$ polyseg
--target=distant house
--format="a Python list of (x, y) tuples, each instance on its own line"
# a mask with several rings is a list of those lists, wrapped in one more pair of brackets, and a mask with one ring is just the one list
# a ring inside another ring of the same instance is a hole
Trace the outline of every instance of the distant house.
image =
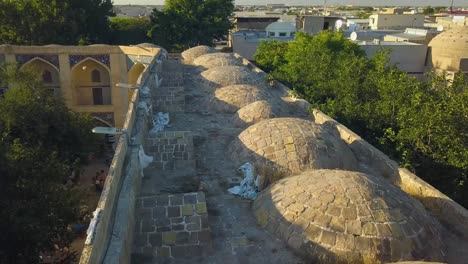
[(309, 34), (317, 34), (321, 31), (330, 29), (334, 28), (336, 21), (341, 20), (341, 17), (335, 16), (321, 16), (309, 15), (305, 15), (301, 17), (301, 30)]
[(247, 59), (252, 60), (253, 56), (256, 52), (258, 46), (262, 40), (290, 41), (294, 39), (294, 35), (296, 31), (296, 28), (294, 24), (290, 22), (274, 22), (266, 27), (265, 31), (242, 31), (236, 32), (232, 34), (232, 44), (233, 52), (240, 54), (243, 57)]
[(375, 40), (373, 41), (361, 41), (357, 42), (360, 47), (365, 51), (367, 56), (370, 57), (378, 51), (384, 49), (390, 49), (389, 58), (389, 65), (394, 65), (401, 70), (406, 72), (411, 75), (420, 78), (422, 78), (426, 68), (427, 45), (406, 42), (386, 41)]
[(424, 22), (425, 18), (423, 14), (374, 14), (369, 17), (370, 21), (369, 22), (370, 29), (374, 30), (389, 29), (395, 29), (416, 28), (424, 28)]

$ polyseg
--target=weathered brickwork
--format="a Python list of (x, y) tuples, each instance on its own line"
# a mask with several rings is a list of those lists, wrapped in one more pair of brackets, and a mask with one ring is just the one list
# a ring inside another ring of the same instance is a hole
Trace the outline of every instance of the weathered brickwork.
[(211, 99), (208, 106), (211, 110), (220, 111), (228, 113), (234, 113), (241, 108), (251, 103), (261, 100), (267, 100), (271, 97), (268, 92), (264, 89), (251, 85), (232, 85), (217, 89), (214, 93), (214, 97), (210, 98)]
[(168, 170), (173, 170), (176, 163), (193, 162), (193, 140), (192, 133), (188, 131), (167, 131), (165, 132), (152, 133), (148, 135), (147, 142), (147, 151), (148, 155), (153, 156), (153, 161), (149, 166), (157, 169)]
[(231, 145), (230, 148), (231, 157), (240, 164), (246, 161), (255, 162), (260, 165), (267, 164), (271, 164), (290, 173), (296, 173), (309, 168), (314, 169), (335, 168), (339, 169), (356, 170), (357, 164), (355, 157), (346, 144), (337, 137), (320, 126), (310, 121), (297, 118), (274, 118), (259, 122), (245, 129)]
[(178, 61), (164, 61), (162, 65), (162, 71), (158, 73), (159, 77), (160, 86), (156, 90), (153, 97), (153, 107), (154, 111), (159, 112), (179, 112), (184, 111), (185, 106), (185, 102), (184, 81), (183, 73), (180, 69), (180, 65)]
[(140, 198), (137, 202), (137, 207), (136, 211), (137, 219), (135, 230), (136, 239), (134, 245), (133, 253), (138, 254), (146, 261), (151, 260), (162, 261), (173, 258), (188, 258), (206, 255), (212, 250), (211, 240), (211, 236), (208, 224), (208, 217), (205, 196), (203, 192), (197, 193), (193, 193), (162, 195)]
[(273, 110), (273, 108), (269, 102), (265, 101), (257, 101), (243, 107), (237, 111), (235, 115), (231, 119), (234, 126), (239, 127), (245, 127), (254, 124), (263, 120), (272, 118), (276, 117), (278, 111)]
[(197, 58), (205, 54), (213, 53), (217, 51), (214, 48), (203, 45), (199, 45), (201, 46), (198, 46), (188, 49), (181, 53), (182, 61), (182, 63), (186, 64), (190, 64)]
[(252, 72), (245, 67), (239, 66), (221, 66), (223, 67), (218, 67), (207, 70), (201, 73), (200, 79), (205, 86), (213, 88), (218, 88), (230, 85), (242, 84), (253, 85), (262, 85), (265, 83), (262, 77)]
[(184, 86), (171, 86), (169, 87), (165, 87), (158, 90), (156, 94), (153, 98), (153, 107), (156, 112), (180, 112), (184, 110), (185, 103)]
[(261, 193), (254, 204), (254, 211), (260, 225), (286, 242), (299, 253), (311, 258), (321, 258), (322, 263), (336, 263), (336, 261), (346, 260), (350, 263), (357, 263), (364, 260), (384, 261), (417, 260), (423, 258), (427, 260), (442, 260), (444, 255), (444, 246), (440, 236), (439, 223), (428, 214), (420, 203), (414, 200), (398, 188), (379, 177), (373, 177), (362, 173), (336, 170), (315, 170), (279, 181)]
[(240, 58), (235, 57), (233, 54), (225, 53), (209, 53), (211, 54), (206, 54), (199, 57), (194, 60), (192, 64), (203, 67), (206, 69), (223, 66), (242, 66), (242, 62)]

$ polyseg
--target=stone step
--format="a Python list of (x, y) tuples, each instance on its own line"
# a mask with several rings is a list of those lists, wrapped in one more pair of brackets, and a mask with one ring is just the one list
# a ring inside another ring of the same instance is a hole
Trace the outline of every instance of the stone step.
[(133, 248), (132, 253), (132, 263), (165, 263), (172, 260), (202, 258), (211, 254), (213, 249), (211, 232), (208, 223), (208, 213), (205, 196), (203, 192), (191, 192), (193, 193), (171, 194), (143, 197), (137, 199), (135, 228)]

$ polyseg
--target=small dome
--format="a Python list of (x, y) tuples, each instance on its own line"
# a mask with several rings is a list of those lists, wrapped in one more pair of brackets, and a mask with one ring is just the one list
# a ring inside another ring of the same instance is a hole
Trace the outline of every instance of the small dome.
[(163, 48), (159, 46), (152, 43), (141, 43), (136, 45), (138, 47), (153, 48)]
[(354, 155), (346, 144), (334, 134), (315, 123), (304, 119), (294, 118), (274, 118), (259, 122), (247, 128), (231, 143), (230, 148), (231, 158), (240, 164), (246, 162), (251, 162), (261, 166), (273, 167), (289, 174), (298, 173), (307, 169), (338, 169), (355, 170), (357, 167), (357, 162)]
[(214, 96), (211, 101), (209, 107), (210, 108), (218, 111), (222, 111), (228, 113), (234, 113), (241, 108), (253, 102), (266, 99), (270, 96), (263, 90), (255, 86), (249, 85), (240, 85), (233, 85), (224, 87), (216, 90)]
[(263, 100), (261, 101), (257, 101), (247, 105), (238, 110), (236, 114), (232, 118), (232, 124), (236, 127), (242, 127), (254, 124), (263, 120), (272, 118), (276, 117), (276, 114), (269, 102)]
[[(454, 28), (441, 33), (432, 39), (428, 45), (431, 49), (432, 65), (437, 70), (443, 70), (456, 72), (460, 70), (464, 71), (468, 71), (468, 26)], [(466, 62), (461, 66), (462, 58)]]
[(443, 261), (444, 246), (440, 234), (440, 224), (428, 214), (422, 205), (398, 188), (380, 177), (375, 177), (357, 172), (334, 170), (317, 170), (305, 172), (299, 175), (282, 179), (263, 191), (254, 202), (253, 211), (260, 225), (279, 238), (288, 243), (290, 247), (313, 263), (387, 263), (391, 261), (412, 260), (426, 260)]
[(273, 22), (266, 27), (266, 31), (269, 32), (296, 32), (296, 27), (293, 23), (289, 22)]
[(207, 86), (216, 88), (226, 86), (238, 84), (257, 85), (263, 84), (263, 79), (259, 75), (254, 73), (247, 68), (243, 66), (223, 66), (206, 70), (201, 73), (202, 81), (206, 83)]
[(238, 57), (237, 59), (234, 55), (227, 53), (209, 53), (211, 54), (206, 54), (199, 57), (194, 60), (193, 63), (194, 65), (201, 66), (207, 69), (224, 66), (242, 66), (242, 62)]
[(201, 46), (198, 46), (188, 49), (181, 53), (181, 56), (184, 64), (191, 64), (193, 61), (194, 60), (200, 56), (210, 53), (214, 53), (217, 51), (213, 48), (208, 46), (203, 45), (199, 45)]

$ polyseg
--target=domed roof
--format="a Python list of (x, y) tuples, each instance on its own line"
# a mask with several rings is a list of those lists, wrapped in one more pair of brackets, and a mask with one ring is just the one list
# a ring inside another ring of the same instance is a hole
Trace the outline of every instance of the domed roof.
[(287, 174), (298, 173), (307, 169), (338, 169), (355, 170), (357, 167), (357, 162), (354, 155), (346, 144), (337, 136), (316, 123), (304, 119), (294, 118), (274, 118), (261, 121), (247, 128), (231, 143), (230, 148), (231, 158), (240, 164), (247, 162), (254, 163), (259, 166), (271, 167)]
[(254, 73), (247, 68), (243, 66), (222, 66), (220, 67), (212, 68), (205, 71), (201, 72), (202, 80), (210, 87), (220, 87), (238, 84), (242, 84), (259, 85), (263, 84), (263, 79), (259, 75)]
[(251, 125), (263, 120), (273, 118), (277, 116), (273, 108), (269, 102), (263, 100), (261, 101), (257, 101), (247, 105), (238, 110), (236, 114), (232, 117), (231, 122), (235, 127), (241, 127)]
[(201, 46), (198, 46), (188, 49), (181, 53), (181, 58), (182, 56), (183, 63), (187, 64), (191, 64), (193, 61), (194, 60), (200, 56), (205, 54), (217, 52), (216, 51), (214, 48), (207, 46), (203, 45), (199, 45)]
[(238, 57), (237, 59), (234, 55), (227, 53), (209, 53), (211, 54), (206, 54), (199, 57), (194, 60), (193, 63), (195, 65), (204, 67), (208, 69), (216, 67), (225, 66), (242, 66), (242, 62)]
[(209, 108), (220, 111), (223, 111), (227, 113), (234, 113), (241, 108), (253, 102), (266, 99), (270, 96), (263, 90), (255, 86), (251, 85), (245, 85), (241, 84), (239, 85), (234, 85), (226, 86), (222, 88), (218, 89), (214, 92), (214, 98), (211, 99), (210, 103)]
[(440, 224), (429, 215), (421, 204), (381, 177), (372, 176), (357, 172), (334, 170), (317, 170), (305, 172), (297, 176), (289, 177), (278, 181), (263, 191), (255, 200), (253, 210), (260, 225), (284, 241), (299, 254), (304, 255), (312, 262), (323, 263), (376, 263), (405, 260), (426, 260), (443, 261), (444, 246), (440, 234)]
[(155, 48), (161, 48), (161, 47), (152, 43), (142, 43), (135, 45), (138, 47)]
[(273, 22), (266, 27), (266, 31), (272, 31), (276, 32), (280, 31), (289, 32), (294, 32), (296, 31), (296, 27), (293, 23), (289, 22)]
[(431, 49), (432, 63), (433, 67), (440, 70), (455, 71), (460, 70), (460, 60), (464, 58), (468, 60), (468, 29), (467, 25), (462, 27), (458, 27), (451, 29), (439, 34), (430, 41), (429, 46)]

